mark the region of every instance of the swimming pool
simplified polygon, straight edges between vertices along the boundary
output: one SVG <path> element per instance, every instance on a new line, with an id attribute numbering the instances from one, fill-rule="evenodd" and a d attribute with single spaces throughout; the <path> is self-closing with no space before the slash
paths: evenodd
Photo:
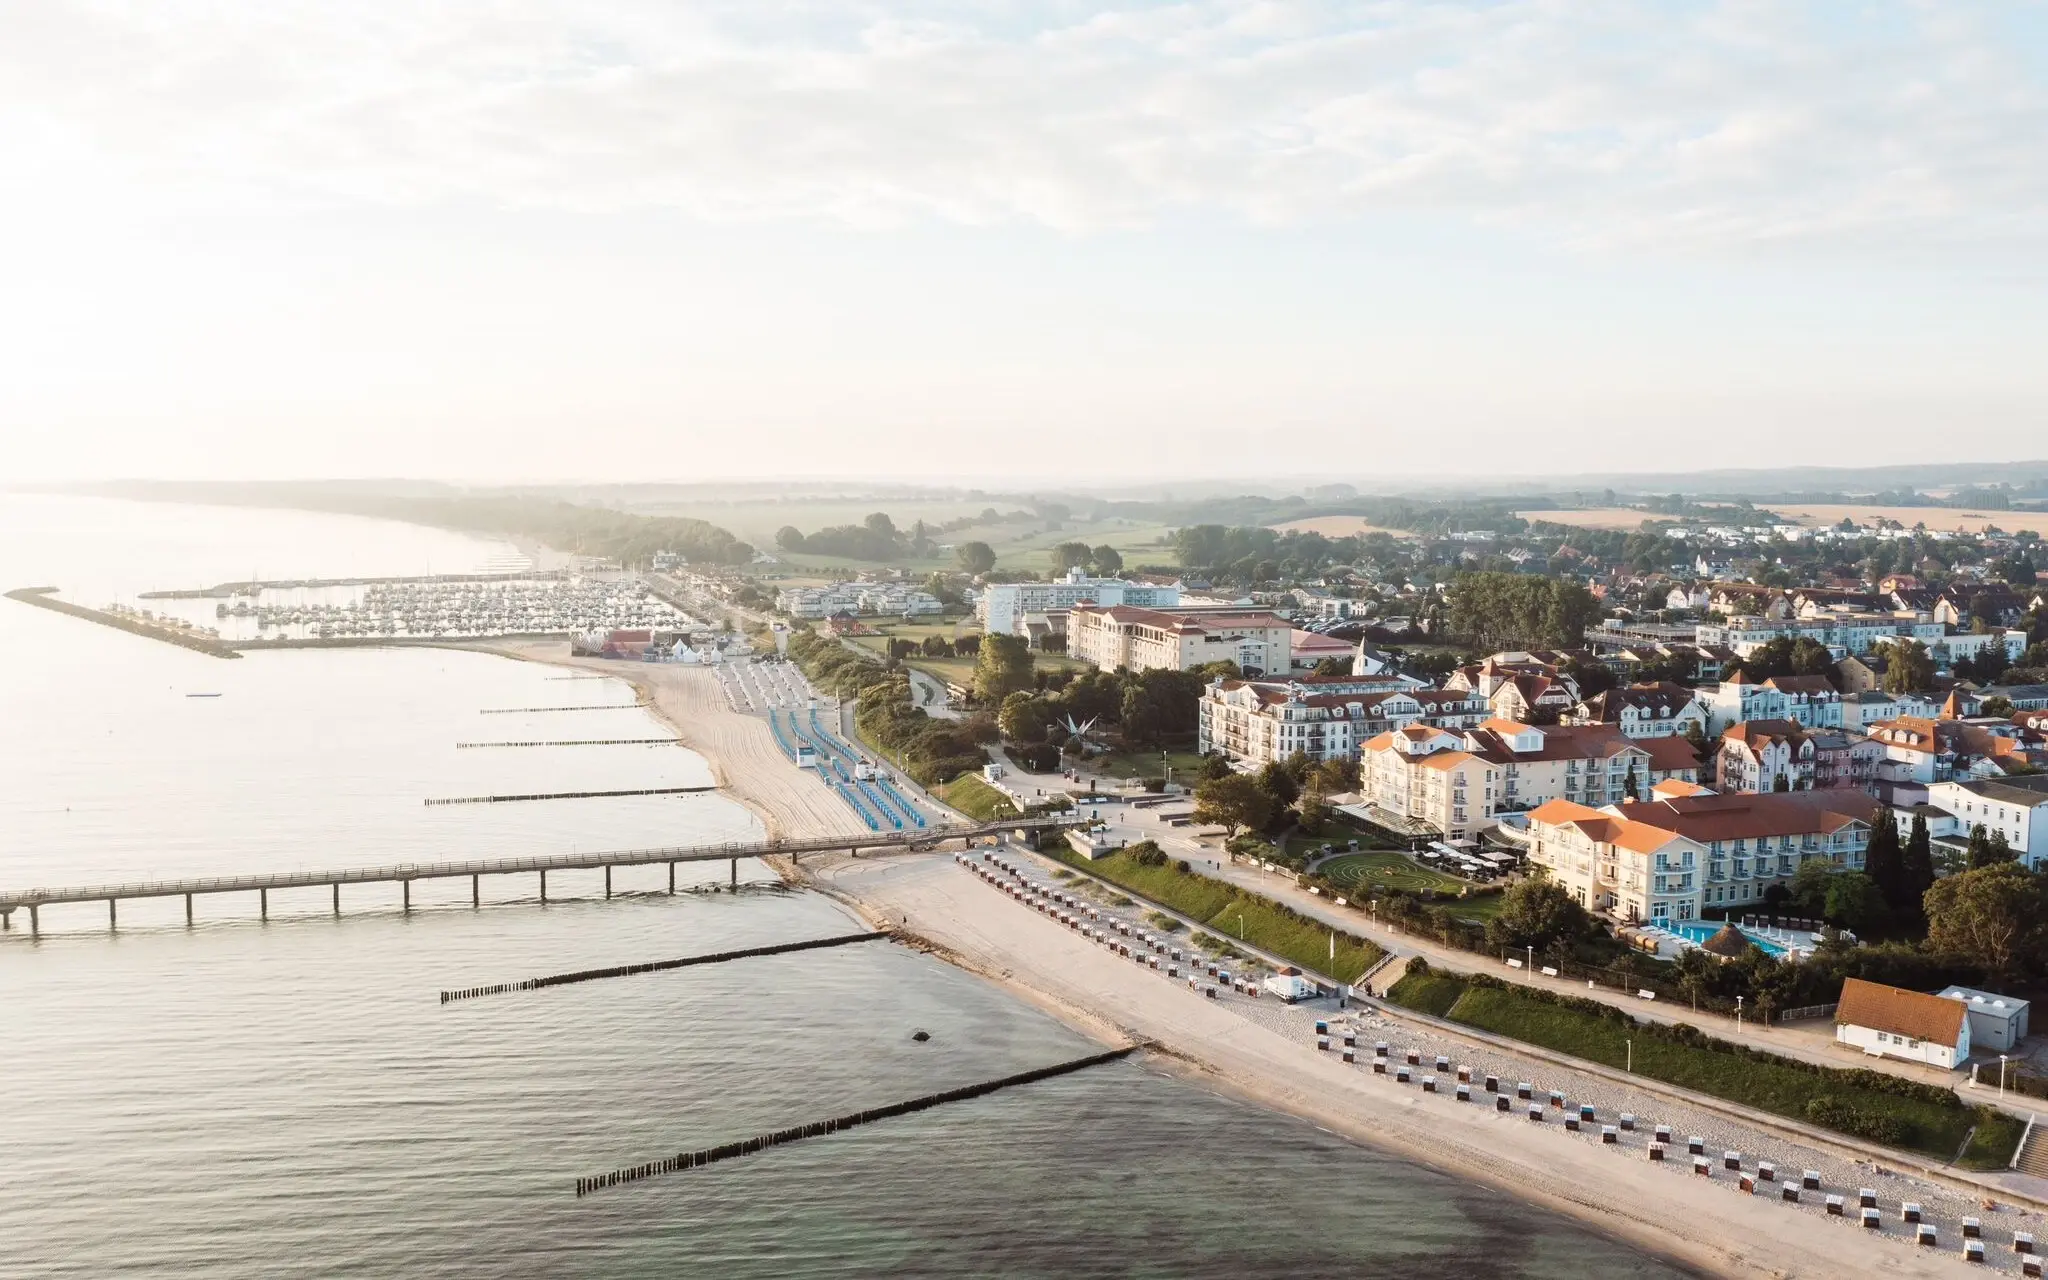
<path id="1" fill-rule="evenodd" d="M 1718 922 L 1682 921 L 1666 925 L 1669 931 L 1696 944 L 1703 943 L 1724 927 Z M 1782 945 L 1745 932 L 1743 936 L 1772 956 L 1783 956 L 1787 949 Z"/>

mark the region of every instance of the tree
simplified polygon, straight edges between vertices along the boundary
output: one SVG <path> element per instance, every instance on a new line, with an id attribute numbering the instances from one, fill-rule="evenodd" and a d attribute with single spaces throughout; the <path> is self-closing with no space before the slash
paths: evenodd
<path id="1" fill-rule="evenodd" d="M 1117 713 L 1126 742 L 1134 746 L 1154 749 L 1171 739 L 1191 734 L 1198 728 L 1199 706 L 1204 686 L 1201 677 L 1191 672 L 1157 668 L 1125 677 Z"/>
<path id="2" fill-rule="evenodd" d="M 974 678 L 974 689 L 977 696 L 985 702 L 998 704 L 1011 693 L 1031 686 L 1033 665 L 1026 641 L 1020 636 L 992 634 L 983 637 L 978 650 Z"/>
<path id="3" fill-rule="evenodd" d="M 2044 895 L 2041 878 L 2014 861 L 1958 873 L 1937 881 L 1926 895 L 1927 941 L 1932 949 L 1974 962 L 1997 975 L 2010 976 L 2038 958 L 2042 949 L 2044 919 L 2048 919 L 2048 893 Z"/>
<path id="4" fill-rule="evenodd" d="M 1085 543 L 1074 541 L 1057 544 L 1052 551 L 1052 558 L 1055 571 L 1062 574 L 1072 569 L 1087 566 L 1093 554 L 1091 548 Z"/>
<path id="5" fill-rule="evenodd" d="M 1262 829 L 1272 818 L 1275 812 L 1273 800 L 1253 777 L 1231 772 L 1221 777 L 1206 778 L 1197 784 L 1195 791 L 1196 803 L 1193 816 L 1198 823 L 1225 825 L 1229 837 L 1234 838 L 1241 831 Z"/>
<path id="6" fill-rule="evenodd" d="M 874 512 L 864 518 L 863 524 L 866 529 L 880 537 L 894 539 L 897 532 L 892 520 L 886 513 Z"/>
<path id="7" fill-rule="evenodd" d="M 1905 876 L 1903 856 L 1895 817 L 1888 807 L 1880 809 L 1873 822 L 1865 853 L 1865 872 L 1888 904 L 1898 909 L 1911 909 L 1910 885 Z"/>
<path id="8" fill-rule="evenodd" d="M 985 574 L 992 570 L 996 562 L 996 554 L 986 542 L 970 541 L 959 545 L 956 549 L 956 560 L 964 571 L 973 575 Z"/>
<path id="9" fill-rule="evenodd" d="M 2002 695 L 1994 695 L 1983 700 L 1979 707 L 1979 715 L 2009 718 L 2014 714 L 2014 706 L 2008 698 Z"/>
<path id="10" fill-rule="evenodd" d="M 1892 643 L 1887 652 L 1888 660 L 1882 683 L 1884 691 L 1895 695 L 1928 689 L 1932 687 L 1936 675 L 1934 663 L 1925 645 L 1916 640 L 1903 640 Z"/>
<path id="11" fill-rule="evenodd" d="M 1099 576 L 1109 577 L 1120 573 L 1124 566 L 1123 557 L 1115 548 L 1107 544 L 1096 546 L 1091 553 L 1090 559 L 1094 572 Z"/>
<path id="12" fill-rule="evenodd" d="M 1003 737 L 1014 743 L 1036 743 L 1044 740 L 1051 717 L 1050 711 L 1042 699 L 1021 690 L 1009 694 L 1003 699 L 998 716 L 998 724 Z"/>
<path id="13" fill-rule="evenodd" d="M 1296 777 L 1283 761 L 1272 761 L 1265 765 L 1257 774 L 1257 784 L 1273 801 L 1276 808 L 1284 808 L 1294 803 L 1300 796 L 1300 786 Z"/>
<path id="14" fill-rule="evenodd" d="M 1536 877 L 1517 883 L 1503 894 L 1499 910 L 1486 927 L 1487 942 L 1497 948 L 1546 948 L 1555 943 L 1572 943 L 1584 937 L 1592 926 L 1591 918 L 1582 906 L 1560 885 L 1546 878 Z"/>
<path id="15" fill-rule="evenodd" d="M 1931 834 L 1923 815 L 1916 813 L 1904 849 L 1902 860 L 1904 884 L 1908 901 L 1900 910 L 1901 915 L 1918 916 L 1926 892 L 1934 883 L 1935 873 L 1931 847 Z"/>
<path id="16" fill-rule="evenodd" d="M 797 552 L 803 550 L 805 539 L 803 533 L 794 526 L 786 525 L 778 530 L 775 536 L 776 546 L 785 551 Z"/>
<path id="17" fill-rule="evenodd" d="M 1867 875 L 1852 871 L 1839 871 L 1829 875 L 1821 914 L 1828 922 L 1860 934 L 1870 933 L 1882 929 L 1892 916 L 1891 907 L 1873 880 Z"/>

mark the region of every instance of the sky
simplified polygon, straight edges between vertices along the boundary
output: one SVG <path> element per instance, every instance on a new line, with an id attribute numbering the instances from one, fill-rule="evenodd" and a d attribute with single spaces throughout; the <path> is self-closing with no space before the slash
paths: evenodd
<path id="1" fill-rule="evenodd" d="M 1546 474 L 2044 457 L 2048 433 L 2048 0 L 1378 3 L 533 0 L 39 1 L 0 7 L 0 482 L 403 475 L 482 482 L 870 477 L 908 480 Z"/>

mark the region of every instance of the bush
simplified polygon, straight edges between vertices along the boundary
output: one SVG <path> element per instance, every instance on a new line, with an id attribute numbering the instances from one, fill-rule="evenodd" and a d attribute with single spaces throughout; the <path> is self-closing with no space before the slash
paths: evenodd
<path id="1" fill-rule="evenodd" d="M 1829 1094 L 1810 1099 L 1805 1108 L 1806 1118 L 1818 1125 L 1887 1145 L 1900 1145 L 1907 1136 L 1907 1127 L 1895 1116 L 1846 1104 Z"/>

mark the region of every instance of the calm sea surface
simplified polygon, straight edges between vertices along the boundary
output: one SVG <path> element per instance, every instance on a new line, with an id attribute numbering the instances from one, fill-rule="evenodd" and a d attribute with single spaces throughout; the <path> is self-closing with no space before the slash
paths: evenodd
<path id="1" fill-rule="evenodd" d="M 529 876 L 484 884 L 485 909 L 471 910 L 466 882 L 418 885 L 406 916 L 393 886 L 348 887 L 337 919 L 325 889 L 273 894 L 268 925 L 249 902 L 201 899 L 190 931 L 178 901 L 127 906 L 113 935 L 99 905 L 48 908 L 37 943 L 21 915 L 0 945 L 0 1276 L 709 1276 L 1678 1276 L 1681 1272 L 1546 1213 L 1125 1063 L 577 1201 L 574 1177 L 1063 1059 L 1094 1047 L 1056 1022 L 949 966 L 880 943 L 440 1006 L 439 989 L 844 932 L 849 919 L 827 900 L 781 893 L 657 896 L 665 869 L 615 872 L 620 899 L 604 903 L 599 873 L 552 875 L 545 909 Z M 496 658 L 424 650 L 281 652 L 225 662 L 0 600 L 0 885 L 12 887 L 700 842 L 757 836 L 751 815 L 719 795 L 501 805 L 423 806 L 429 796 L 698 784 L 710 778 L 703 760 L 674 746 L 456 750 L 458 741 L 654 736 L 660 729 L 638 709 L 480 716 L 482 709 L 627 703 L 626 687 Z M 308 514 L 0 495 L 0 588 L 52 584 L 83 604 L 244 577 L 456 572 L 516 564 L 511 547 L 412 526 Z"/>

